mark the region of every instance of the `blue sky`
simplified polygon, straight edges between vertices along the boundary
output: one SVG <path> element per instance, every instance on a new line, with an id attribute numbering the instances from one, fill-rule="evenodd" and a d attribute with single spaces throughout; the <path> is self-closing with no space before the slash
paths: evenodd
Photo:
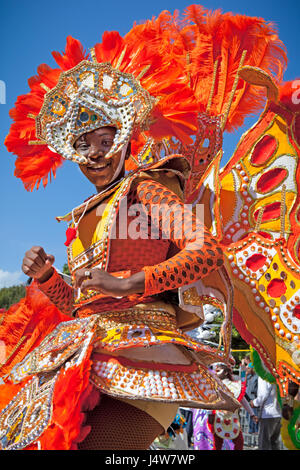
<path id="1" fill-rule="evenodd" d="M 66 162 L 57 174 L 57 178 L 44 189 L 30 193 L 26 192 L 21 182 L 13 176 L 15 157 L 8 153 L 3 143 L 11 123 L 8 113 L 13 106 L 18 95 L 29 91 L 26 79 L 35 74 L 37 66 L 42 62 L 54 66 L 51 51 L 64 49 L 67 35 L 71 35 L 81 41 L 86 49 L 101 41 L 102 33 L 106 30 L 117 30 L 124 35 L 132 26 L 134 21 L 141 21 L 157 15 L 163 10 L 182 10 L 193 2 L 180 0 L 153 0 L 146 2 L 131 0 L 124 1 L 118 0 L 113 1 L 91 0 L 87 2 L 76 0 L 52 0 L 44 3 L 39 0 L 14 0 L 14 2 L 1 2 L 0 13 L 1 68 L 0 79 L 6 86 L 6 104 L 0 104 L 1 127 L 0 132 L 1 181 L 0 189 L 1 211 L 0 238 L 0 287 L 24 282 L 26 278 L 21 272 L 21 265 L 24 252 L 33 245 L 41 245 L 56 258 L 55 265 L 60 269 L 66 261 L 66 253 L 64 244 L 66 224 L 56 222 L 55 217 L 64 214 L 94 193 L 94 188 L 81 174 L 74 163 Z M 298 0 L 250 0 L 246 2 L 235 0 L 203 0 L 202 5 L 208 8 L 262 17 L 277 24 L 280 37 L 287 46 L 289 62 L 288 69 L 284 77 L 286 81 L 300 77 L 299 60 L 300 5 Z M 234 135 L 225 135 L 224 144 L 225 160 L 230 157 L 244 128 Z M 249 118 L 245 126 L 249 126 L 257 119 Z"/>

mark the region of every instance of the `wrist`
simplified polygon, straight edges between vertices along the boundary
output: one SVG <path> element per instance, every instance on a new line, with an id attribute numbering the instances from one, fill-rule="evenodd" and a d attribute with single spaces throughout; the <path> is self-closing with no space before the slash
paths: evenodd
<path id="1" fill-rule="evenodd" d="M 38 278 L 36 278 L 36 281 L 40 284 L 42 284 L 46 282 L 52 277 L 54 270 L 54 269 L 52 266 L 50 269 L 43 274 Z"/>
<path id="2" fill-rule="evenodd" d="M 140 272 L 135 274 L 125 279 L 122 279 L 122 287 L 123 295 L 126 296 L 134 294 L 143 294 L 145 289 L 145 275 L 143 271 Z"/>

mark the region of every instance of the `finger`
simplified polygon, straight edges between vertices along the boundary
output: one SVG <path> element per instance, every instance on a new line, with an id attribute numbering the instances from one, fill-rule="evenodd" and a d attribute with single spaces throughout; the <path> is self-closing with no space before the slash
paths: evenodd
<path id="1" fill-rule="evenodd" d="M 45 265 L 45 261 L 44 261 L 40 258 L 38 254 L 32 253 L 29 254 L 29 255 L 25 257 L 24 262 L 29 266 L 31 265 L 39 268 L 40 269 L 44 267 Z"/>
<path id="2" fill-rule="evenodd" d="M 82 275 L 82 270 L 79 270 L 75 272 L 75 277 L 74 279 L 75 283 L 75 287 L 80 287 L 81 283 L 83 280 L 84 279 Z"/>
<path id="3" fill-rule="evenodd" d="M 85 279 L 82 283 L 80 288 L 82 293 L 87 293 L 88 290 L 95 290 L 99 292 L 101 292 L 101 290 L 99 287 L 99 285 L 95 285 L 95 281 L 94 281 L 91 279 Z"/>
<path id="4" fill-rule="evenodd" d="M 29 251 L 23 261 L 24 266 L 26 266 L 30 268 L 34 274 L 40 274 L 42 270 L 43 271 L 50 269 L 55 259 L 53 255 L 46 255 L 46 257 L 44 260 L 44 254 L 42 249 L 42 251 L 38 249 L 38 246 L 36 251 Z"/>
<path id="5" fill-rule="evenodd" d="M 22 269 L 25 274 L 33 277 L 36 278 L 40 277 L 41 275 L 51 268 L 52 264 L 48 261 L 45 262 L 47 263 L 42 263 L 38 257 L 37 262 L 33 261 L 28 258 L 27 258 L 23 260 Z"/>
<path id="6" fill-rule="evenodd" d="M 87 275 L 86 274 L 87 270 L 83 269 L 79 269 L 75 274 L 75 287 L 79 288 L 80 286 L 80 289 L 83 282 L 83 281 L 87 279 Z M 92 277 L 92 271 L 90 271 L 91 275 Z"/>
<path id="7" fill-rule="evenodd" d="M 39 273 L 40 273 L 40 269 L 31 269 L 33 268 L 26 265 L 22 265 L 22 269 L 24 273 L 25 274 L 30 277 L 38 277 Z"/>
<path id="8" fill-rule="evenodd" d="M 48 260 L 51 264 L 52 265 L 54 263 L 55 259 L 56 258 L 52 255 L 50 254 L 45 255 L 47 256 L 47 262 Z"/>
<path id="9" fill-rule="evenodd" d="M 22 265 L 22 270 L 24 273 L 26 275 L 30 277 L 33 277 L 33 273 L 34 274 L 30 268 L 26 266 Z"/>
<path id="10" fill-rule="evenodd" d="M 42 247 L 38 246 L 35 246 L 31 248 L 31 251 L 36 254 L 45 262 L 47 258 L 47 255 L 45 251 Z"/>
<path id="11" fill-rule="evenodd" d="M 35 273 L 41 270 L 41 268 L 37 265 L 29 261 L 24 260 L 22 265 L 22 269 L 30 270 L 30 271 Z"/>
<path id="12" fill-rule="evenodd" d="M 43 267 L 47 259 L 47 256 L 43 248 L 41 247 L 35 246 L 30 249 L 30 250 L 26 252 L 25 257 L 35 262 L 40 266 Z"/>
<path id="13" fill-rule="evenodd" d="M 55 260 L 55 257 L 52 255 L 47 254 L 47 259 L 45 263 L 45 264 L 49 269 L 52 266 Z"/>

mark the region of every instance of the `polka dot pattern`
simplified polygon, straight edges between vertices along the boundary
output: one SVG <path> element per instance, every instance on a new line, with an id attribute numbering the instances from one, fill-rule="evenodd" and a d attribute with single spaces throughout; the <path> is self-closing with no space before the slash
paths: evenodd
<path id="1" fill-rule="evenodd" d="M 148 219 L 145 226 L 148 231 L 144 238 L 132 239 L 129 233 L 125 239 L 111 239 L 110 257 L 108 271 L 113 272 L 128 270 L 133 274 L 142 270 L 145 272 L 145 287 L 144 298 L 191 283 L 207 275 L 214 270 L 219 269 L 223 263 L 223 253 L 217 241 L 203 226 L 196 222 L 196 218 L 191 211 L 186 208 L 178 196 L 161 184 L 153 180 L 147 180 L 139 183 L 130 192 L 127 199 L 127 203 L 129 208 L 135 204 L 140 204 L 144 207 L 145 215 Z M 70 314 L 73 307 L 73 289 L 55 272 L 49 281 L 38 286 L 63 313 Z M 134 218 L 128 217 L 128 227 Z M 203 236 L 198 236 L 200 231 Z"/>
<path id="2" fill-rule="evenodd" d="M 37 283 L 39 288 L 62 313 L 68 315 L 72 312 L 73 306 L 73 288 L 65 282 L 55 269 L 52 275 L 49 280 L 43 283 Z"/>
<path id="3" fill-rule="evenodd" d="M 139 183 L 136 189 L 137 200 L 142 204 L 147 205 L 151 212 L 151 225 L 156 224 L 161 238 L 167 238 L 176 245 L 179 251 L 172 257 L 156 265 L 142 267 L 146 276 L 146 284 L 145 295 L 152 295 L 157 294 L 165 290 L 174 289 L 191 283 L 207 275 L 214 270 L 219 269 L 223 263 L 223 253 L 217 241 L 196 218 L 193 214 L 172 191 L 157 182 L 148 180 Z"/>

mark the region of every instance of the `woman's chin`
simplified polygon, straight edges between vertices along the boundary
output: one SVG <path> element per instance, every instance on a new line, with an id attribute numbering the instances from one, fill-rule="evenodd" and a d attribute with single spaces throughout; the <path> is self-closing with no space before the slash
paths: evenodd
<path id="1" fill-rule="evenodd" d="M 108 169 L 107 169 L 96 171 L 91 172 L 88 179 L 98 188 L 99 187 L 103 189 L 104 188 L 110 183 L 113 177 L 113 175 L 110 168 Z"/>

